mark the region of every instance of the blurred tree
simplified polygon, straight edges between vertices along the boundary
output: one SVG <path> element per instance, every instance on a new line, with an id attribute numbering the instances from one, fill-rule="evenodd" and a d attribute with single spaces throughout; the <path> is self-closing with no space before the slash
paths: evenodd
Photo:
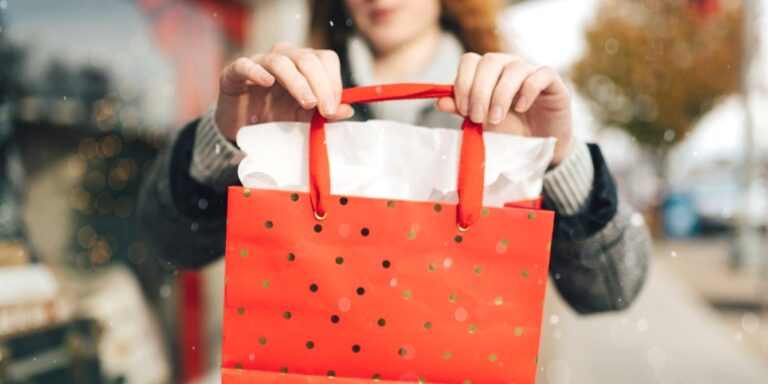
<path id="1" fill-rule="evenodd" d="M 586 32 L 587 48 L 585 56 L 572 67 L 572 74 L 577 90 L 590 100 L 597 117 L 607 126 L 614 126 L 626 131 L 647 148 L 657 150 L 660 172 L 668 148 L 685 137 L 699 118 L 714 107 L 719 99 L 738 90 L 740 86 L 743 27 L 739 0 L 603 0 L 594 23 Z"/>

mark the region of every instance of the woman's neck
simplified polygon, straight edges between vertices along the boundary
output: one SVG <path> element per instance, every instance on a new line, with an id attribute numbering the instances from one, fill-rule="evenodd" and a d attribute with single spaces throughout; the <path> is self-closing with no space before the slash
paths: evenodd
<path id="1" fill-rule="evenodd" d="M 432 58 L 438 47 L 440 42 L 442 32 L 439 27 L 430 30 L 414 39 L 387 51 L 373 51 L 373 71 L 378 82 L 385 83 L 402 82 L 423 70 Z"/>

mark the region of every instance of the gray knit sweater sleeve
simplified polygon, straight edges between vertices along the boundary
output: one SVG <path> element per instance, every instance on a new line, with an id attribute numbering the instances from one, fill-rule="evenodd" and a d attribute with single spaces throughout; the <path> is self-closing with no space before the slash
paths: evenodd
<path id="1" fill-rule="evenodd" d="M 196 141 L 202 137 L 198 135 L 199 120 L 190 123 L 177 134 L 172 137 L 170 146 L 160 153 L 144 181 L 139 196 L 137 209 L 138 219 L 144 236 L 161 257 L 161 264 L 167 267 L 199 268 L 221 257 L 224 253 L 224 245 L 226 229 L 226 193 L 213 188 L 212 184 L 203 184 L 196 181 L 191 177 L 190 166 Z"/>
<path id="2" fill-rule="evenodd" d="M 591 236 L 574 239 L 562 239 L 553 243 L 550 273 L 561 295 L 577 312 L 584 314 L 623 309 L 629 306 L 639 293 L 648 272 L 652 252 L 649 234 L 641 215 L 635 212 L 630 205 L 620 198 L 616 215 L 603 229 Z"/>
<path id="3" fill-rule="evenodd" d="M 212 109 L 202 117 L 198 126 L 193 148 L 192 161 L 190 168 L 190 176 L 199 183 L 210 186 L 217 191 L 225 191 L 228 186 L 237 183 L 238 179 L 237 172 L 238 165 L 245 155 L 237 146 L 224 137 L 218 128 L 215 119 L 215 109 Z"/>
<path id="4" fill-rule="evenodd" d="M 612 177 L 596 145 L 591 148 L 582 143 L 577 145 L 565 161 L 545 175 L 543 196 L 556 213 L 555 232 L 552 245 L 550 273 L 560 294 L 576 311 L 585 314 L 626 308 L 635 298 L 643 285 L 648 271 L 652 253 L 650 237 L 642 216 L 633 209 L 618 192 Z"/>

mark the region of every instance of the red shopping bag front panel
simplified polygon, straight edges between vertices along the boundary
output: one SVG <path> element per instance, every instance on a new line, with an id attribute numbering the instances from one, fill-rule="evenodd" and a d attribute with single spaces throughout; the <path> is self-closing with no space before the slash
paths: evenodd
<path id="1" fill-rule="evenodd" d="M 308 194 L 232 187 L 229 191 L 223 343 L 223 383 L 256 382 L 317 383 L 345 378 L 391 381 L 462 383 L 534 383 L 553 220 L 553 213 L 532 208 L 483 208 L 480 219 L 464 233 L 456 228 L 456 205 L 333 196 L 329 203 L 327 220 L 315 220 Z"/>

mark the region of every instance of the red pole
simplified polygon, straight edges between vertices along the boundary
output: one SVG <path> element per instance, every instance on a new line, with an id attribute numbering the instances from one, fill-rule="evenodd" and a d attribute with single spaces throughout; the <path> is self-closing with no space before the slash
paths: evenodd
<path id="1" fill-rule="evenodd" d="M 203 376 L 205 368 L 205 359 L 207 352 L 207 347 L 205 343 L 203 314 L 205 313 L 202 296 L 204 286 L 201 274 L 197 272 L 186 271 L 179 274 L 178 288 L 179 300 L 179 326 L 178 330 L 179 344 L 179 355 L 181 366 L 181 376 L 182 382 L 187 382 Z"/>

